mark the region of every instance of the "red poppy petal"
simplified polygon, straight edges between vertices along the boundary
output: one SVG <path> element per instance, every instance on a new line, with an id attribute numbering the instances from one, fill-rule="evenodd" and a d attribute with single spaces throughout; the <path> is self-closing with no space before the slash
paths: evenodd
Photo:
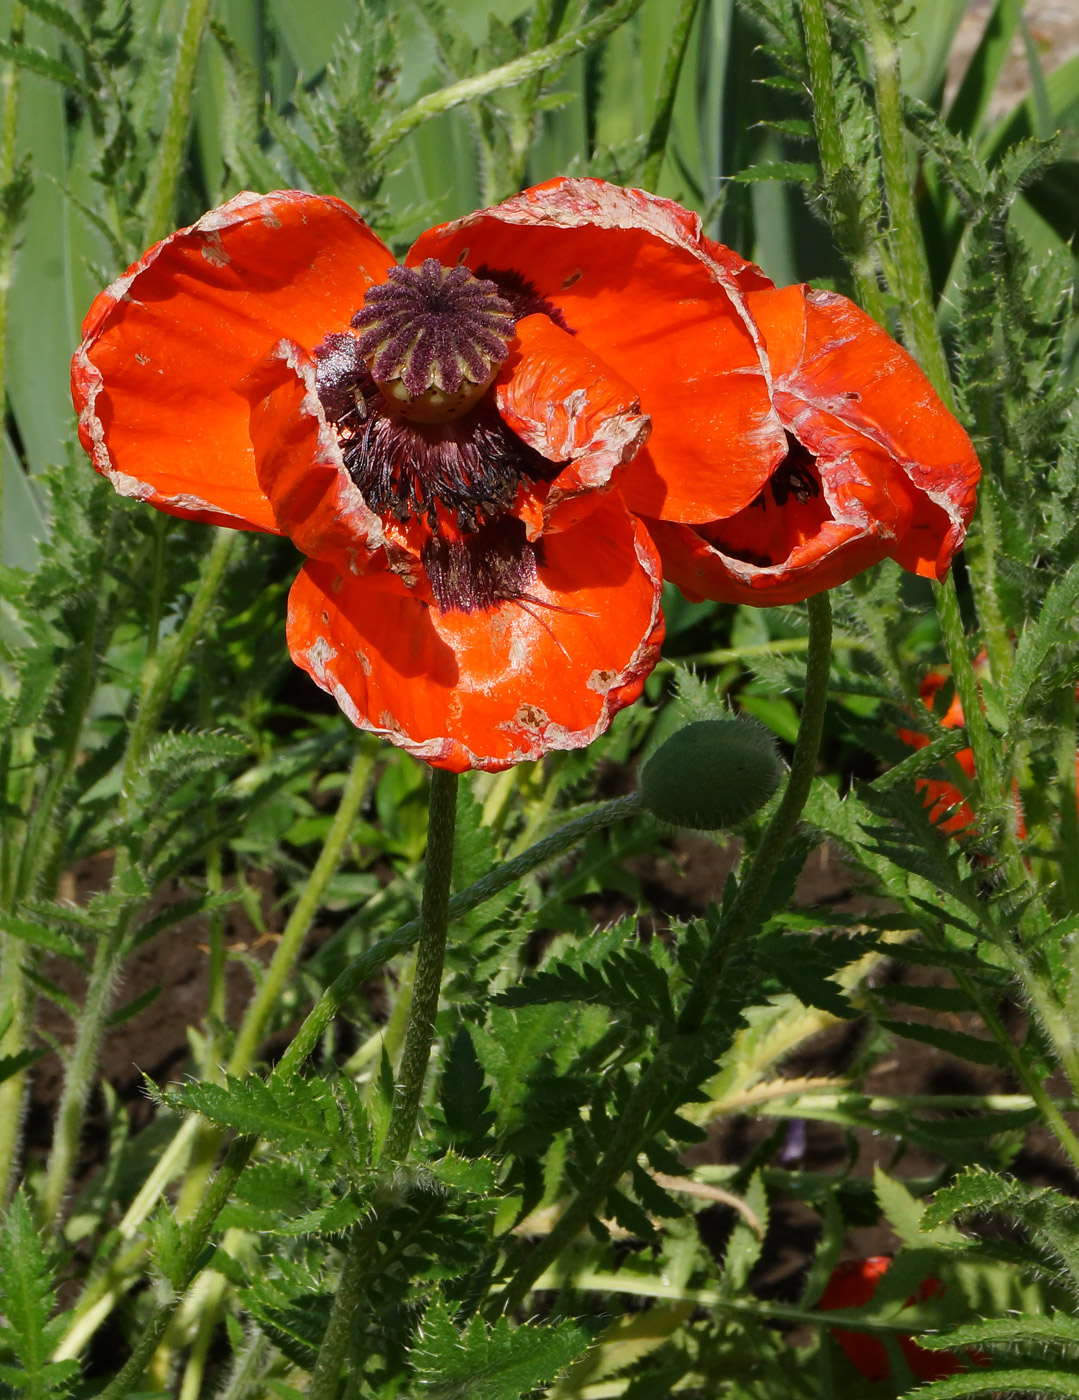
<path id="1" fill-rule="evenodd" d="M 811 410 L 788 393 L 777 392 L 776 401 L 781 417 L 811 455 L 813 493 L 801 502 L 792 492 L 781 498 L 770 482 L 756 501 L 732 517 L 696 527 L 649 522 L 668 577 L 691 598 L 705 598 L 760 606 L 789 605 L 844 582 L 888 556 L 910 525 L 914 497 L 904 473 L 879 445 L 821 409 Z"/>
<path id="2" fill-rule="evenodd" d="M 362 559 L 362 568 L 370 569 L 370 554 L 385 547 L 391 560 L 409 572 L 413 564 L 411 555 L 400 550 L 379 516 L 370 510 L 345 468 L 334 430 L 328 425 L 316 389 L 315 359 L 294 342 L 283 339 L 243 382 L 240 389 L 250 403 L 250 433 L 258 483 L 272 509 L 276 528 L 288 535 L 306 556 L 339 558 L 345 550 Z"/>
<path id="3" fill-rule="evenodd" d="M 433 255 L 446 265 L 462 260 L 472 267 L 519 274 L 563 316 L 582 342 L 634 386 L 654 427 L 648 446 L 621 475 L 619 487 L 633 511 L 659 518 L 693 523 L 731 514 L 750 502 L 786 449 L 784 436 L 773 409 L 757 329 L 745 310 L 746 287 L 772 285 L 751 265 L 701 234 L 699 218 L 670 201 L 596 180 L 562 178 L 423 234 L 406 257 L 411 264 Z"/>
<path id="4" fill-rule="evenodd" d="M 537 579 L 526 597 L 485 610 L 440 613 L 389 573 L 361 577 L 351 571 L 348 560 L 308 561 L 294 584 L 289 601 L 288 642 L 293 659 L 335 698 L 354 725 L 376 731 L 433 765 L 455 771 L 477 768 L 495 771 L 555 750 L 582 747 L 604 731 L 617 711 L 637 698 L 658 656 L 663 633 L 658 559 L 645 531 L 613 496 L 599 503 L 581 524 L 544 538 Z"/>
<path id="5" fill-rule="evenodd" d="M 80 437 L 94 464 L 120 491 L 174 513 L 272 531 L 277 528 L 270 505 L 258 484 L 248 432 L 249 409 L 240 382 L 283 336 L 311 348 L 330 330 L 344 328 L 372 282 L 383 278 L 393 256 L 355 213 L 339 200 L 291 190 L 269 195 L 242 194 L 154 246 L 116 282 L 96 298 L 83 324 L 84 339 L 73 360 L 72 389 L 80 420 Z"/>
<path id="6" fill-rule="evenodd" d="M 545 502 L 548 524 L 554 507 L 568 498 L 607 486 L 615 469 L 632 459 L 646 440 L 650 429 L 649 417 L 642 414 L 635 389 L 545 315 L 530 315 L 517 322 L 516 340 L 496 382 L 495 394 L 499 413 L 514 432 L 549 461 L 568 464 L 552 483 Z"/>
<path id="7" fill-rule="evenodd" d="M 912 518 L 889 552 L 903 567 L 928 577 L 943 577 L 962 542 L 974 510 L 980 467 L 968 435 L 944 405 L 915 361 L 874 321 L 849 300 L 834 293 L 796 286 L 778 290 L 752 291 L 745 298 L 764 338 L 776 388 L 801 399 L 810 411 L 821 409 L 881 445 L 896 462 L 912 486 Z"/>

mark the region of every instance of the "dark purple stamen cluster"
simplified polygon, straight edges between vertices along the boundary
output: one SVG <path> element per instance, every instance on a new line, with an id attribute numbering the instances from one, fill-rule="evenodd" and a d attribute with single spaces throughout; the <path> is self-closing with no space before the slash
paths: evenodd
<path id="1" fill-rule="evenodd" d="M 498 600 L 523 596 L 536 571 L 536 550 L 527 542 L 522 522 L 505 514 L 514 506 L 522 481 L 551 479 L 561 466 L 547 461 L 513 434 L 490 403 L 483 399 L 462 418 L 442 423 L 418 423 L 407 420 L 382 396 L 367 366 L 358 339 L 347 333 L 332 333 L 315 349 L 317 390 L 328 421 L 335 427 L 345 466 L 372 511 L 402 520 L 424 518 L 433 533 L 420 556 L 439 609 L 469 611 L 490 607 Z M 456 530 L 440 530 L 439 509 L 454 519 Z"/>
<path id="2" fill-rule="evenodd" d="M 791 496 L 801 505 L 820 494 L 821 487 L 814 470 L 816 457 L 788 431 L 786 434 L 788 453 L 769 478 L 768 487 L 777 506 L 783 507 Z M 751 502 L 752 506 L 766 506 L 767 502 L 763 491 Z"/>
<path id="3" fill-rule="evenodd" d="M 523 598 L 535 580 L 540 544 L 528 542 L 523 523 L 516 518 L 503 516 L 480 527 L 477 533 L 453 541 L 434 534 L 422 549 L 421 561 L 440 611 L 458 610 L 468 612 L 490 608 L 500 601 Z"/>
<path id="4" fill-rule="evenodd" d="M 447 268 L 430 257 L 418 268 L 397 266 L 389 270 L 387 281 L 371 288 L 351 324 L 360 331 L 359 346 L 377 382 L 400 380 L 409 394 L 418 395 L 431 388 L 455 394 L 465 381 L 485 385 L 505 358 L 516 327 L 511 305 L 500 296 L 494 283 L 477 277 L 465 266 Z"/>
<path id="5" fill-rule="evenodd" d="M 530 314 L 545 314 L 558 326 L 571 334 L 575 334 L 572 327 L 568 324 L 561 310 L 539 292 L 535 285 L 514 269 L 501 270 L 482 265 L 474 273 L 479 278 L 487 279 L 494 284 L 499 294 L 510 306 L 517 322 Z"/>

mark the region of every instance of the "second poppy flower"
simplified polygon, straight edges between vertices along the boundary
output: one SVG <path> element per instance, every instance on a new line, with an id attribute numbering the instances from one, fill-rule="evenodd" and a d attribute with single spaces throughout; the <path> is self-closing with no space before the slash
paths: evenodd
<path id="1" fill-rule="evenodd" d="M 759 329 L 776 412 L 785 435 L 785 451 L 754 498 L 740 510 L 709 520 L 651 524 L 667 574 L 688 596 L 761 606 L 790 604 L 837 585 L 888 556 L 913 573 L 943 578 L 973 516 L 980 467 L 969 439 L 910 356 L 868 316 L 842 295 L 801 286 L 748 291 L 745 306 Z"/>

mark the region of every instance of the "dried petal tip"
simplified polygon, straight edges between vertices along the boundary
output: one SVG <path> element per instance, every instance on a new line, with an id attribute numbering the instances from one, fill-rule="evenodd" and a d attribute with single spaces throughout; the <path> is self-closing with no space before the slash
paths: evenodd
<path id="1" fill-rule="evenodd" d="M 418 268 L 399 266 L 390 269 L 387 281 L 372 287 L 351 323 L 360 332 L 359 347 L 383 396 L 405 417 L 418 422 L 444 422 L 461 416 L 484 395 L 506 357 L 516 329 L 511 305 L 500 296 L 494 283 L 477 277 L 464 266 L 446 267 L 430 257 Z"/>

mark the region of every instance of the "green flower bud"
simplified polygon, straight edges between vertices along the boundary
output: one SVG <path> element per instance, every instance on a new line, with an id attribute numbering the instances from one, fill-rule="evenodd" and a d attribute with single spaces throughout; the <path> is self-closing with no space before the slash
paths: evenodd
<path id="1" fill-rule="evenodd" d="M 669 737 L 654 753 L 641 771 L 640 793 L 645 807 L 656 817 L 677 826 L 705 830 L 736 826 L 768 802 L 778 787 L 784 769 L 772 735 L 757 724 L 732 717 L 690 723 Z"/>

